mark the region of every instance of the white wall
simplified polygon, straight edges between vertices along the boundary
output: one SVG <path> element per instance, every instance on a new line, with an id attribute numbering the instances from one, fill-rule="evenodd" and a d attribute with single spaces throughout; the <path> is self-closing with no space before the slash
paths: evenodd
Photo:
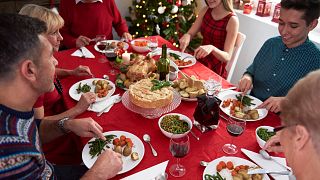
<path id="1" fill-rule="evenodd" d="M 129 16 L 129 11 L 128 7 L 131 6 L 132 6 L 132 0 L 115 0 L 115 4 L 116 3 L 119 10 L 123 18 L 126 18 L 124 17 Z M 114 39 L 120 39 L 115 31 L 113 29 L 113 33 Z"/>

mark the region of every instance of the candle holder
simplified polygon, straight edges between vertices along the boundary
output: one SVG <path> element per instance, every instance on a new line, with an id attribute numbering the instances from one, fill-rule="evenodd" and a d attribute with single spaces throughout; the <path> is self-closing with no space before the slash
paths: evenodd
<path id="1" fill-rule="evenodd" d="M 270 16 L 271 6 L 272 6 L 272 2 L 265 0 L 259 0 L 257 8 L 256 15 L 264 17 L 266 16 Z"/>
<path id="2" fill-rule="evenodd" d="M 279 21 L 280 13 L 281 5 L 279 2 L 275 7 L 273 15 L 272 21 L 278 23 Z"/>

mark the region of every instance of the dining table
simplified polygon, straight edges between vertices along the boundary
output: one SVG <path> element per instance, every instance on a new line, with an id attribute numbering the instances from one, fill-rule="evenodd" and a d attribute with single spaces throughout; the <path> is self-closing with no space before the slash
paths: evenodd
<path id="1" fill-rule="evenodd" d="M 189 133 L 190 145 L 190 151 L 185 157 L 181 158 L 180 163 L 186 167 L 186 174 L 181 178 L 172 177 L 169 172 L 169 167 L 176 162 L 169 149 L 169 145 L 170 139 L 161 132 L 158 126 L 158 122 L 159 118 L 149 119 L 128 109 L 121 102 L 114 105 L 108 113 L 104 113 L 98 117 L 96 112 L 87 111 L 78 116 L 77 118 L 91 117 L 102 126 L 104 132 L 111 131 L 125 131 L 134 134 L 143 141 L 143 134 L 149 134 L 151 138 L 151 142 L 158 155 L 154 157 L 148 144 L 144 142 L 145 152 L 142 160 L 135 168 L 125 173 L 117 175 L 112 179 L 120 179 L 143 170 L 167 160 L 169 161 L 166 171 L 168 175 L 168 179 L 202 179 L 204 168 L 198 163 L 203 160 L 208 162 L 223 156 L 230 156 L 222 150 L 223 144 L 231 142 L 231 138 L 234 138 L 233 143 L 239 148 L 245 148 L 254 152 L 258 152 L 260 148 L 256 141 L 255 132 L 256 128 L 263 125 L 271 126 L 275 127 L 280 125 L 280 119 L 278 115 L 268 111 L 267 116 L 261 120 L 257 121 L 247 122 L 246 127 L 242 135 L 237 137 L 233 137 L 226 131 L 226 120 L 222 118 L 219 119 L 219 125 L 217 129 L 202 133 L 194 126 L 192 130 L 200 139 L 198 140 Z M 70 55 L 78 49 L 70 49 L 61 51 L 54 53 L 54 57 L 58 60 L 57 68 L 73 69 L 81 65 L 89 66 L 92 73 L 96 78 L 102 78 L 104 74 L 109 76 L 110 81 L 115 82 L 117 76 L 108 74 L 109 70 L 113 68 L 109 61 L 103 63 L 98 58 L 106 58 L 105 55 L 98 52 L 94 49 L 94 45 L 85 46 L 96 58 L 87 58 L 72 56 Z M 193 75 L 199 79 L 206 80 L 210 78 L 219 79 L 220 76 L 199 62 L 196 62 L 193 66 L 179 69 L 187 75 Z M 81 80 L 91 78 L 85 76 L 79 77 L 72 76 L 61 79 L 61 83 L 65 90 L 62 94 L 65 106 L 68 108 L 75 106 L 77 102 L 70 97 L 68 91 L 71 86 Z M 193 114 L 197 105 L 197 101 L 182 101 L 179 106 L 170 112 L 183 114 L 188 117 L 193 121 Z M 159 47 L 165 43 L 167 47 L 174 50 L 179 50 L 171 43 L 160 36 L 156 36 L 158 40 Z M 83 137 L 79 137 L 80 147 L 81 150 L 91 138 Z M 235 85 L 222 79 L 222 88 L 234 87 Z M 234 156 L 249 160 L 249 158 L 239 150 Z M 114 94 L 118 94 L 122 95 L 126 91 L 117 87 Z M 131 46 L 126 50 L 129 52 L 134 52 Z M 227 115 L 220 111 L 222 115 L 227 117 Z"/>

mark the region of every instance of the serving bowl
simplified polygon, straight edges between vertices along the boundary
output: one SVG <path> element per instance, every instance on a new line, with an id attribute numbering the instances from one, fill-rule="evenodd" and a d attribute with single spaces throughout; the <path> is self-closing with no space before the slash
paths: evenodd
<path id="1" fill-rule="evenodd" d="M 260 126 L 256 128 L 255 132 L 257 143 L 259 144 L 260 148 L 263 148 L 266 142 L 266 141 L 263 140 L 258 134 L 258 130 L 261 128 L 266 129 L 270 131 L 273 131 L 274 127 L 268 126 Z"/>
<path id="2" fill-rule="evenodd" d="M 150 51 L 149 47 L 148 46 L 149 41 L 145 39 L 136 39 L 132 41 L 131 40 L 131 45 L 134 51 L 141 53 L 144 53 Z"/>
<path id="3" fill-rule="evenodd" d="M 193 125 L 192 126 L 192 122 L 191 119 L 186 116 L 182 114 L 176 113 L 168 113 L 170 114 L 163 115 L 163 116 L 159 118 L 158 124 L 159 128 L 164 135 L 169 138 L 180 138 L 187 135 L 190 131 L 191 130 Z M 161 124 L 161 123 L 165 117 L 169 116 L 173 116 L 175 115 L 179 116 L 179 120 L 186 122 L 188 126 L 188 130 L 186 132 L 182 133 L 174 133 L 170 132 L 162 127 Z"/>

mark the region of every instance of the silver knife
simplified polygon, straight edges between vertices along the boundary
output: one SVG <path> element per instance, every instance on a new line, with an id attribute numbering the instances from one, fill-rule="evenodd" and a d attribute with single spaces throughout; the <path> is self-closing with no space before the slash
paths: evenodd
<path id="1" fill-rule="evenodd" d="M 247 174 L 250 174 L 248 175 L 253 174 L 275 174 L 286 175 L 290 175 L 291 172 L 287 171 L 269 171 L 265 169 L 249 169 Z"/>

